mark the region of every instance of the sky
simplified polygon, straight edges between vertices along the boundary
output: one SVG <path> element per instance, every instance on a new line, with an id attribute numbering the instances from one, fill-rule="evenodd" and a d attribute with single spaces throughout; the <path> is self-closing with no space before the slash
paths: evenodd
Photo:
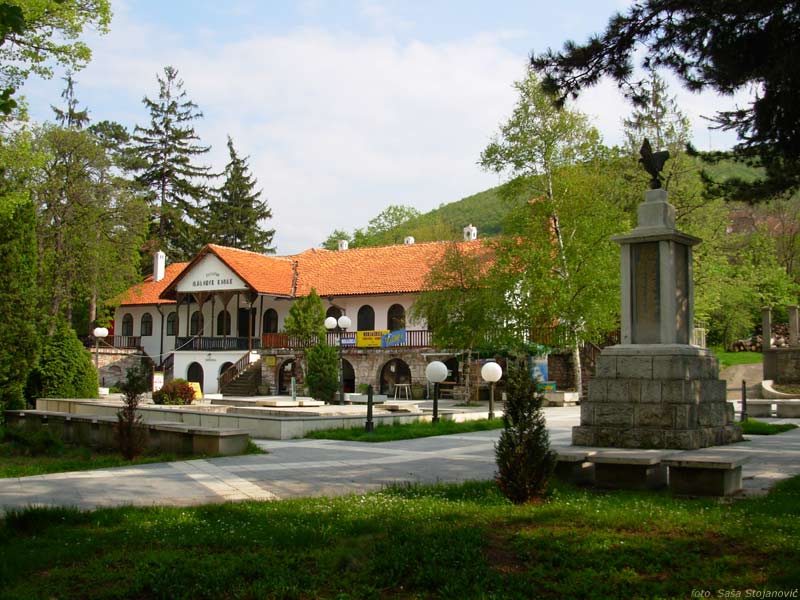
<path id="1" fill-rule="evenodd" d="M 84 38 L 94 53 L 90 65 L 75 74 L 77 98 L 93 120 L 115 120 L 130 128 L 150 122 L 142 97 L 158 98 L 157 76 L 167 64 L 177 68 L 185 90 L 205 116 L 195 124 L 202 142 L 213 148 L 202 162 L 220 173 L 228 159 L 226 140 L 230 134 L 239 153 L 246 156 L 273 213 L 272 221 L 278 254 L 292 254 L 320 244 L 334 230 L 361 227 L 390 204 L 410 205 L 423 212 L 502 183 L 503 177 L 483 171 L 477 163 L 480 153 L 512 111 L 516 98 L 512 83 L 525 77 L 529 56 L 603 30 L 610 15 L 627 7 L 623 0 L 489 1 L 387 0 L 224 0 L 112 0 L 113 19 L 107 36 L 88 31 Z M 693 123 L 694 143 L 703 150 L 728 148 L 736 141 L 732 133 L 710 130 L 702 117 L 747 100 L 746 96 L 723 98 L 712 93 L 692 94 L 667 75 L 680 106 Z M 621 122 L 631 108 L 608 80 L 582 94 L 575 107 L 589 114 L 608 145 L 621 142 Z M 31 79 L 22 90 L 35 121 L 52 120 L 51 104 L 60 105 L 63 70 L 50 81 Z"/>

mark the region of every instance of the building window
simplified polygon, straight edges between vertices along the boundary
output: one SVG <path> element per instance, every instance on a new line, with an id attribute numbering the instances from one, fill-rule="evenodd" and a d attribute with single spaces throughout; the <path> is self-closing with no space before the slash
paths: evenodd
<path id="1" fill-rule="evenodd" d="M 131 314 L 127 313 L 123 316 L 122 323 L 121 336 L 133 336 L 133 318 Z"/>
<path id="2" fill-rule="evenodd" d="M 369 305 L 364 305 L 359 309 L 357 317 L 357 330 L 362 331 L 369 331 L 375 329 L 375 316 L 374 309 Z"/>
<path id="3" fill-rule="evenodd" d="M 226 309 L 217 315 L 217 329 L 216 334 L 219 335 L 226 336 L 230 335 L 231 331 L 231 318 L 230 314 Z"/>
<path id="4" fill-rule="evenodd" d="M 177 335 L 177 312 L 172 312 L 167 316 L 166 327 L 166 335 L 171 336 Z"/>
<path id="5" fill-rule="evenodd" d="M 333 317 L 338 320 L 338 318 L 342 316 L 342 309 L 336 306 L 332 306 L 327 309 L 326 315 L 326 319 L 328 317 Z"/>
<path id="6" fill-rule="evenodd" d="M 144 313 L 141 318 L 141 324 L 140 335 L 144 337 L 145 336 L 152 336 L 153 324 L 152 317 L 150 313 Z"/>
<path id="7" fill-rule="evenodd" d="M 399 304 L 394 304 L 388 309 L 387 318 L 387 326 L 390 331 L 400 330 L 405 328 L 405 310 L 403 306 Z"/>
<path id="8" fill-rule="evenodd" d="M 269 333 L 278 333 L 278 314 L 276 310 L 270 308 L 265 311 L 263 317 L 262 332 L 266 334 Z"/>
<path id="9" fill-rule="evenodd" d="M 203 335 L 204 329 L 204 319 L 202 314 L 199 310 L 192 313 L 190 321 L 190 335 L 194 336 Z"/>

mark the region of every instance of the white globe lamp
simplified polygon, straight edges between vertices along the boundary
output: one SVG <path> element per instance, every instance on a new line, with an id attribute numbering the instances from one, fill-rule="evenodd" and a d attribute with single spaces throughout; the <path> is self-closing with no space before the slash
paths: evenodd
<path id="1" fill-rule="evenodd" d="M 501 379 L 502 375 L 502 369 L 498 363 L 494 362 L 489 362 L 484 365 L 481 370 L 481 376 L 485 381 L 490 383 L 490 396 L 488 416 L 489 420 L 495 418 L 494 409 L 494 391 L 495 383 Z"/>
<path id="2" fill-rule="evenodd" d="M 439 389 L 439 384 L 447 378 L 448 374 L 448 368 L 442 361 L 433 361 L 426 366 L 426 377 L 434 386 L 433 410 L 432 423 L 438 423 L 439 421 L 438 409 Z"/>

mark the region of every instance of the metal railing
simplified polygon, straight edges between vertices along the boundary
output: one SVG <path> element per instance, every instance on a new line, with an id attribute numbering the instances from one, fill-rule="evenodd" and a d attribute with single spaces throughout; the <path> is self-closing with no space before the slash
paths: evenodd
<path id="1" fill-rule="evenodd" d="M 261 348 L 284 348 L 289 349 L 306 348 L 316 345 L 318 341 L 317 336 L 304 337 L 291 335 L 284 333 L 270 333 L 262 335 Z M 406 341 L 393 347 L 430 347 L 432 342 L 431 332 L 427 330 L 406 330 Z M 339 346 L 339 333 L 329 331 L 326 335 L 326 343 L 331 346 Z M 356 346 L 357 332 L 345 332 L 341 337 L 346 340 L 353 340 L 349 345 Z"/>
<path id="2" fill-rule="evenodd" d="M 261 347 L 261 341 L 257 338 L 237 337 L 196 337 L 177 337 L 175 347 L 176 351 L 224 351 L 258 349 Z"/>
<path id="3" fill-rule="evenodd" d="M 111 342 L 111 345 L 115 348 L 137 348 L 141 347 L 141 336 L 132 336 L 114 335 L 113 337 L 105 338 L 106 340 Z"/>
<path id="4" fill-rule="evenodd" d="M 248 351 L 218 377 L 218 389 L 221 390 L 223 386 L 231 382 L 237 378 L 239 374 L 246 370 L 250 364 L 250 352 Z"/>

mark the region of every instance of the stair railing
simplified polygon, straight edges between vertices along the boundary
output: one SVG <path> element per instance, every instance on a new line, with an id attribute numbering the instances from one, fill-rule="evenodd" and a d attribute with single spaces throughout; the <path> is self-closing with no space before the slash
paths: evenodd
<path id="1" fill-rule="evenodd" d="M 221 390 L 223 386 L 233 381 L 243 372 L 247 369 L 250 364 L 250 351 L 248 351 L 232 365 L 221 374 L 218 378 L 218 389 Z"/>

